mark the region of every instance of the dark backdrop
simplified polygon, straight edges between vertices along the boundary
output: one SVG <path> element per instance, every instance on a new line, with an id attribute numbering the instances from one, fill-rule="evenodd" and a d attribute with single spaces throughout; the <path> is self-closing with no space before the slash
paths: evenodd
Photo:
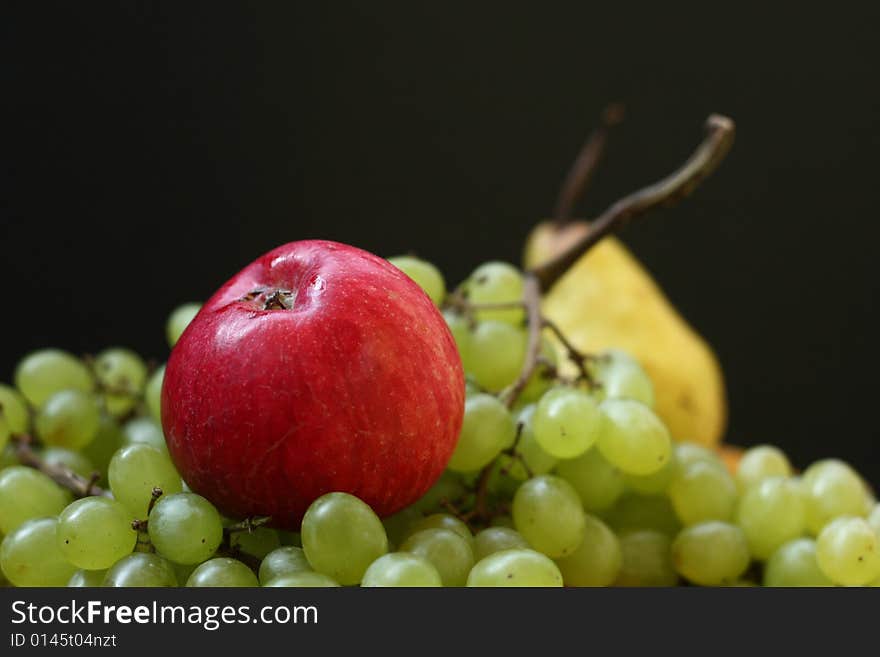
<path id="1" fill-rule="evenodd" d="M 204 298 L 254 256 L 282 242 L 309 237 L 338 239 L 386 255 L 412 250 L 440 264 L 453 282 L 486 258 L 517 260 L 530 225 L 551 210 L 558 182 L 605 102 L 623 99 L 630 110 L 582 212 L 596 213 L 621 194 L 665 174 L 688 154 L 700 137 L 702 120 L 714 110 L 737 119 L 739 138 L 727 163 L 691 200 L 628 228 L 623 236 L 695 326 L 715 345 L 726 371 L 732 412 L 729 438 L 737 443 L 776 442 L 790 451 L 800 465 L 820 456 L 842 455 L 880 483 L 880 458 L 876 444 L 878 363 L 876 289 L 878 105 L 876 17 L 838 2 L 814 12 L 802 4 L 794 14 L 708 3 L 420 3 L 28 2 L 2 5 L 3 174 L 0 267 L 5 298 L 0 375 L 7 380 L 22 352 L 50 344 L 86 353 L 121 342 L 159 360 L 165 357 L 163 318 L 180 301 Z"/>

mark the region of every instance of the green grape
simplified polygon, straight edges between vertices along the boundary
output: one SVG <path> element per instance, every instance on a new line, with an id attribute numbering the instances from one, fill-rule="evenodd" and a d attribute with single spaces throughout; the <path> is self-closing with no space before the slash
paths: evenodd
<path id="1" fill-rule="evenodd" d="M 20 465 L 14 446 L 8 444 L 4 449 L 0 450 L 0 473 L 4 469 L 11 466 Z"/>
<path id="2" fill-rule="evenodd" d="M 597 443 L 599 449 L 607 460 L 627 474 L 640 475 L 648 475 L 661 469 L 672 458 L 672 442 L 668 429 L 649 407 L 637 401 L 628 399 L 606 399 L 599 407 L 604 419 Z"/>
<path id="3" fill-rule="evenodd" d="M 15 374 L 15 384 L 24 397 L 35 407 L 39 408 L 53 395 L 64 390 L 73 390 L 85 393 L 93 392 L 94 380 L 88 368 L 81 360 L 66 352 L 55 349 L 45 349 L 34 352 L 27 356 L 18 364 Z"/>
<path id="4" fill-rule="evenodd" d="M 163 365 L 154 371 L 148 380 L 145 389 L 145 401 L 150 415 L 157 423 L 161 422 L 161 392 L 164 379 L 165 365 Z"/>
<path id="5" fill-rule="evenodd" d="M 541 475 L 527 481 L 520 486 L 513 499 L 512 511 L 515 527 L 534 549 L 554 559 L 572 554 L 578 547 L 583 539 L 585 523 L 583 507 L 576 491 L 568 482 L 559 477 L 551 475 Z"/>
<path id="6" fill-rule="evenodd" d="M 873 508 L 868 517 L 868 523 L 876 533 L 880 536 L 880 504 L 875 504 Z"/>
<path id="7" fill-rule="evenodd" d="M 35 518 L 47 516 L 57 516 L 71 501 L 71 494 L 60 487 L 46 475 L 34 469 L 24 466 L 12 466 L 0 471 L 0 532 L 9 535 L 25 521 Z"/>
<path id="8" fill-rule="evenodd" d="M 77 569 L 69 563 L 59 549 L 56 538 L 56 529 L 59 522 L 54 518 L 35 518 L 25 522 L 7 535 L 0 546 L 0 568 L 9 582 L 18 587 L 64 587 Z"/>
<path id="9" fill-rule="evenodd" d="M 673 451 L 672 458 L 657 471 L 647 475 L 624 475 L 623 478 L 627 487 L 632 490 L 643 494 L 652 495 L 657 495 L 667 492 L 672 481 L 679 467 L 675 455 L 675 451 Z"/>
<path id="10" fill-rule="evenodd" d="M 231 534 L 230 543 L 231 548 L 253 556 L 258 559 L 262 559 L 270 553 L 281 546 L 280 538 L 275 530 L 265 527 L 258 527 L 251 531 L 239 531 Z"/>
<path id="11" fill-rule="evenodd" d="M 435 528 L 441 528 L 453 531 L 461 536 L 473 547 L 474 543 L 474 538 L 468 526 L 458 518 L 449 514 L 441 513 L 437 513 L 422 518 L 413 523 L 410 527 L 407 535 L 411 535 L 423 530 Z"/>
<path id="12" fill-rule="evenodd" d="M 880 538 L 863 518 L 851 516 L 841 516 L 827 523 L 816 540 L 816 557 L 820 569 L 833 583 L 846 586 L 863 586 L 880 576 Z"/>
<path id="13" fill-rule="evenodd" d="M 22 434 L 28 431 L 30 420 L 27 403 L 22 395 L 16 389 L 0 383 L 0 416 L 4 417 L 9 430 L 13 434 Z"/>
<path id="14" fill-rule="evenodd" d="M 675 571 L 671 556 L 671 540 L 668 535 L 651 530 L 639 530 L 624 533 L 619 538 L 622 555 L 622 565 L 618 576 L 614 583 L 615 586 L 643 587 L 666 587 L 675 586 L 678 582 L 678 575 Z"/>
<path id="15" fill-rule="evenodd" d="M 181 479 L 167 455 L 148 445 L 137 444 L 124 447 L 116 452 L 109 465 L 108 476 L 111 490 L 115 498 L 126 506 L 136 518 L 145 518 L 152 495 L 153 488 L 159 488 L 166 495 L 182 492 Z"/>
<path id="16" fill-rule="evenodd" d="M 514 419 L 516 424 L 521 426 L 519 439 L 516 443 L 517 457 L 503 454 L 499 457 L 499 465 L 507 471 L 508 476 L 518 481 L 524 481 L 531 476 L 549 473 L 556 466 L 558 459 L 545 452 L 536 441 L 533 430 L 532 421 L 536 405 L 529 404 L 518 411 Z"/>
<path id="17" fill-rule="evenodd" d="M 622 553 L 619 539 L 602 520 L 590 514 L 584 514 L 584 527 L 580 543 L 576 550 L 564 557 L 554 559 L 561 572 L 566 586 L 585 587 L 600 587 L 609 586 L 618 578 L 622 565 Z"/>
<path id="18" fill-rule="evenodd" d="M 540 358 L 531 376 L 520 394 L 519 401 L 523 403 L 535 403 L 553 386 L 556 380 L 556 372 L 558 365 L 558 354 L 553 344 L 546 336 L 542 336 L 539 354 Z"/>
<path id="19" fill-rule="evenodd" d="M 625 487 L 623 476 L 619 470 L 612 465 L 595 449 L 589 449 L 586 453 L 574 459 L 560 461 L 556 470 L 558 475 L 572 485 L 578 494 L 584 508 L 589 512 L 596 512 L 608 508 L 613 505 L 623 492 Z"/>
<path id="20" fill-rule="evenodd" d="M 527 548 L 512 548 L 495 552 L 477 562 L 468 575 L 467 587 L 563 587 L 563 578 L 557 565 L 545 555 Z"/>
<path id="21" fill-rule="evenodd" d="M 258 587 L 259 583 L 256 576 L 244 563 L 231 558 L 217 557 L 201 563 L 191 574 L 186 583 L 186 587 Z"/>
<path id="22" fill-rule="evenodd" d="M 40 455 L 45 464 L 52 467 L 64 467 L 81 476 L 87 479 L 95 472 L 95 468 L 89 459 L 83 453 L 60 447 L 49 447 L 41 450 Z"/>
<path id="23" fill-rule="evenodd" d="M 681 524 L 668 498 L 663 495 L 645 495 L 626 491 L 611 508 L 601 514 L 608 525 L 618 533 L 635 530 L 651 530 L 673 536 L 681 529 Z"/>
<path id="24" fill-rule="evenodd" d="M 470 323 L 468 319 L 462 315 L 452 311 L 444 311 L 443 316 L 454 339 L 463 363 L 469 362 L 471 356 L 472 348 L 471 350 L 472 335 Z"/>
<path id="25" fill-rule="evenodd" d="M 101 586 L 108 587 L 177 587 L 178 583 L 174 569 L 170 562 L 158 555 L 153 553 L 136 552 L 118 560 L 108 571 Z"/>
<path id="26" fill-rule="evenodd" d="M 87 588 L 101 587 L 106 576 L 106 570 L 86 570 L 80 569 L 75 572 L 67 582 L 67 587 L 89 587 Z"/>
<path id="27" fill-rule="evenodd" d="M 0 409 L 0 451 L 4 450 L 9 440 L 11 433 L 8 423 L 5 417 L 2 412 L 2 409 Z"/>
<path id="28" fill-rule="evenodd" d="M 457 533 L 448 529 L 434 528 L 418 532 L 408 537 L 399 550 L 424 558 L 434 566 L 440 575 L 444 587 L 460 587 L 465 585 L 468 575 L 474 563 L 473 551 L 469 542 Z"/>
<path id="29" fill-rule="evenodd" d="M 364 575 L 361 583 L 361 587 L 439 587 L 443 586 L 440 574 L 431 562 L 421 556 L 405 552 L 396 552 L 386 554 L 380 557 L 369 566 Z"/>
<path id="30" fill-rule="evenodd" d="M 370 507 L 355 496 L 340 492 L 333 492 L 321 496 L 311 504 L 302 520 L 301 533 L 304 551 L 314 570 L 329 576 L 343 585 L 352 585 L 360 582 L 368 566 L 380 556 L 388 552 L 388 542 L 384 527 L 379 519 Z"/>
<path id="31" fill-rule="evenodd" d="M 433 511 L 438 508 L 442 501 L 451 501 L 461 498 L 467 491 L 460 477 L 455 473 L 448 470 L 442 474 L 440 478 L 428 491 L 424 496 L 411 505 L 413 508 L 421 513 L 425 513 Z"/>
<path id="32" fill-rule="evenodd" d="M 423 290 L 438 307 L 443 301 L 446 295 L 446 285 L 442 274 L 439 269 L 429 262 L 412 256 L 396 256 L 388 259 L 390 263 L 402 271 L 423 289 Z"/>
<path id="33" fill-rule="evenodd" d="M 145 417 L 137 417 L 127 422 L 122 429 L 125 445 L 131 445 L 140 443 L 149 445 L 164 453 L 168 453 L 167 445 L 162 428 L 153 419 Z"/>
<path id="34" fill-rule="evenodd" d="M 461 354 L 465 371 L 470 374 L 481 388 L 493 392 L 498 392 L 514 382 L 522 369 L 527 348 L 527 334 L 523 328 L 497 321 L 482 321 L 469 333 L 467 349 Z"/>
<path id="35" fill-rule="evenodd" d="M 809 538 L 797 538 L 785 544 L 773 553 L 764 566 L 763 579 L 763 585 L 769 587 L 828 587 L 834 585 L 820 569 L 816 557 L 816 544 L 814 540 Z"/>
<path id="36" fill-rule="evenodd" d="M 167 319 L 166 326 L 166 335 L 170 348 L 174 346 L 186 328 L 195 317 L 201 308 L 201 304 L 195 303 L 186 303 L 175 308 Z"/>
<path id="37" fill-rule="evenodd" d="M 512 418 L 506 406 L 495 397 L 485 394 L 478 394 L 466 399 L 463 424 L 458 442 L 448 464 L 449 469 L 460 472 L 471 472 L 479 470 L 488 464 L 504 449 L 512 445 L 516 434 L 516 429 Z"/>
<path id="38" fill-rule="evenodd" d="M 134 549 L 138 534 L 132 527 L 132 517 L 126 508 L 117 501 L 102 497 L 93 496 L 77 500 L 65 508 L 58 517 L 57 538 L 60 551 L 69 562 L 81 569 L 94 570 L 107 569 Z"/>
<path id="39" fill-rule="evenodd" d="M 667 493 L 676 512 L 683 525 L 687 526 L 710 520 L 730 520 L 733 516 L 736 505 L 738 490 L 733 478 L 725 468 L 705 462 L 696 462 L 682 468 L 678 468 L 669 485 Z"/>
<path id="40" fill-rule="evenodd" d="M 837 517 L 847 515 L 858 516 L 864 514 L 866 493 L 864 484 L 856 472 L 841 460 L 825 460 L 814 463 L 804 473 L 801 479 L 806 497 L 807 525 L 810 532 L 817 535 L 827 523 Z"/>
<path id="41" fill-rule="evenodd" d="M 746 571 L 750 563 L 748 544 L 744 534 L 740 528 L 729 523 L 718 521 L 709 521 L 687 527 L 680 532 L 672 544 L 672 561 L 678 573 L 695 584 L 706 586 L 718 586 L 733 583 Z"/>
<path id="42" fill-rule="evenodd" d="M 742 529 L 747 539 L 752 556 L 759 560 L 766 560 L 782 545 L 802 535 L 806 528 L 806 513 L 800 488 L 793 480 L 782 477 L 769 477 L 751 485 L 745 492 L 739 502 L 736 514 L 736 522 Z"/>
<path id="43" fill-rule="evenodd" d="M 610 349 L 603 352 L 595 365 L 593 373 L 605 397 L 615 399 L 629 399 L 638 401 L 652 408 L 655 400 L 653 383 L 638 362 L 626 353 L 616 349 Z"/>
<path id="44" fill-rule="evenodd" d="M 299 572 L 280 576 L 273 579 L 264 584 L 265 587 L 281 587 L 304 588 L 308 587 L 317 588 L 339 587 L 341 585 L 329 576 L 315 572 Z"/>
<path id="45" fill-rule="evenodd" d="M 474 558 L 478 562 L 491 554 L 505 550 L 517 548 L 530 548 L 529 544 L 521 534 L 512 528 L 496 526 L 484 529 L 476 534 L 474 544 Z"/>
<path id="46" fill-rule="evenodd" d="M 723 462 L 716 453 L 709 449 L 698 444 L 687 442 L 679 442 L 674 445 L 674 451 L 673 460 L 678 468 L 685 468 L 695 462 L 706 462 L 722 467 L 726 467 Z"/>
<path id="47" fill-rule="evenodd" d="M 100 408 L 92 395 L 75 390 L 63 390 L 55 394 L 45 402 L 35 418 L 35 428 L 42 442 L 48 445 L 66 447 L 72 449 L 80 449 L 87 445 L 97 434 L 100 423 Z"/>
<path id="48" fill-rule="evenodd" d="M 303 572 L 311 572 L 312 568 L 307 559 L 304 552 L 301 548 L 290 546 L 283 546 L 275 549 L 263 558 L 259 570 L 259 581 L 264 585 L 268 582 L 278 577 Z"/>
<path id="49" fill-rule="evenodd" d="M 140 356 L 130 350 L 119 348 L 112 348 L 102 352 L 96 357 L 93 366 L 97 380 L 102 391 L 107 410 L 111 415 L 119 417 L 130 411 L 136 404 L 139 396 L 143 393 L 147 377 L 147 368 Z"/>
<path id="50" fill-rule="evenodd" d="M 792 468 L 785 454 L 778 448 L 768 445 L 760 445 L 746 450 L 743 454 L 737 467 L 736 478 L 740 488 L 744 490 L 770 477 L 789 477 L 792 473 Z"/>
<path id="51" fill-rule="evenodd" d="M 523 298 L 523 276 L 517 268 L 504 262 L 487 262 L 476 269 L 464 284 L 464 289 L 470 302 L 474 304 L 501 304 L 521 302 Z M 525 317 L 524 310 L 520 308 L 480 310 L 475 313 L 480 321 L 491 320 L 503 322 L 514 325 L 522 324 Z"/>
<path id="52" fill-rule="evenodd" d="M 389 547 L 396 547 L 410 534 L 409 529 L 411 525 L 424 517 L 421 511 L 416 507 L 411 505 L 392 515 L 381 519 L 389 541 Z"/>
<path id="53" fill-rule="evenodd" d="M 105 414 L 102 414 L 97 432 L 92 441 L 79 452 L 91 462 L 96 470 L 106 477 L 112 457 L 123 445 L 123 435 L 121 429 L 115 419 Z"/>
<path id="54" fill-rule="evenodd" d="M 560 459 L 574 458 L 586 452 L 596 441 L 601 431 L 602 416 L 594 400 L 584 391 L 566 387 L 558 387 L 550 390 L 542 396 L 531 418 L 535 439 L 539 446 L 548 454 Z"/>
<path id="55" fill-rule="evenodd" d="M 176 579 L 178 583 L 186 583 L 199 564 L 178 564 L 173 562 L 169 562 L 174 570 Z"/>
<path id="56" fill-rule="evenodd" d="M 148 531 L 151 542 L 158 552 L 170 560 L 182 564 L 193 564 L 200 563 L 211 557 L 223 540 L 223 527 L 219 513 L 209 501 L 196 494 L 183 492 L 174 494 L 165 494 L 157 502 L 149 515 Z"/>

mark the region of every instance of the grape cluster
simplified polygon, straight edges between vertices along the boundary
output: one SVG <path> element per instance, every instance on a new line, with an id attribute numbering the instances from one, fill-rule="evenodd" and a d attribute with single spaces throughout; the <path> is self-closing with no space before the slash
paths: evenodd
<path id="1" fill-rule="evenodd" d="M 880 585 L 880 509 L 868 486 L 852 468 L 838 460 L 819 461 L 797 474 L 781 450 L 765 445 L 746 450 L 734 471 L 712 449 L 676 440 L 653 410 L 653 384 L 640 364 L 619 349 L 591 355 L 577 353 L 549 324 L 541 330 L 538 357 L 528 369 L 530 336 L 522 273 L 506 263 L 485 263 L 451 294 L 435 266 L 411 256 L 391 261 L 416 281 L 442 310 L 466 369 L 467 398 L 459 442 L 443 476 L 420 501 L 382 520 L 364 502 L 345 492 L 331 492 L 312 502 L 297 533 L 268 528 L 264 519 L 225 519 L 208 500 L 190 491 L 170 459 L 159 419 L 163 368 L 151 368 L 135 352 L 112 348 L 82 360 L 60 350 L 42 350 L 25 357 L 16 369 L 14 386 L 0 386 L 0 582 L 18 586 L 267 586 L 278 587 L 591 586 L 756 585 L 781 586 Z M 189 303 L 173 312 L 165 328 L 172 347 L 199 307 Z"/>

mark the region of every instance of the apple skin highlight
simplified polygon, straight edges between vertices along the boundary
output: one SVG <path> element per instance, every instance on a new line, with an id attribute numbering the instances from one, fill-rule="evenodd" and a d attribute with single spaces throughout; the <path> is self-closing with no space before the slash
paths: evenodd
<path id="1" fill-rule="evenodd" d="M 420 498 L 441 475 L 455 447 L 462 424 L 465 392 L 461 359 L 441 313 L 417 284 L 385 260 L 355 247 L 327 241 L 299 241 L 280 246 L 248 265 L 215 293 L 183 333 L 168 360 L 162 392 L 162 421 L 171 457 L 188 485 L 231 517 L 271 516 L 274 527 L 296 529 L 310 503 L 325 492 L 342 491 L 358 496 L 384 518 Z"/>

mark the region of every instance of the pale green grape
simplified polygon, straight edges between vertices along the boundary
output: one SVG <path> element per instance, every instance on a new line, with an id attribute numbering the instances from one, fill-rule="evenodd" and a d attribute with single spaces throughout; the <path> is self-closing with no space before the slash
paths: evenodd
<path id="1" fill-rule="evenodd" d="M 27 403 L 22 395 L 16 389 L 0 383 L 0 416 L 4 417 L 8 428 L 11 433 L 16 434 L 27 433 L 30 421 Z"/>
<path id="2" fill-rule="evenodd" d="M 467 587 L 563 587 L 563 578 L 557 565 L 545 555 L 527 548 L 514 548 L 495 552 L 477 562 L 468 575 Z"/>
<path id="3" fill-rule="evenodd" d="M 672 442 L 668 429 L 649 407 L 637 401 L 628 399 L 607 399 L 599 406 L 604 420 L 597 443 L 599 449 L 607 460 L 627 474 L 640 475 L 648 475 L 661 469 L 672 458 Z"/>
<path id="4" fill-rule="evenodd" d="M 531 404 L 522 408 L 515 416 L 515 422 L 522 426 L 520 436 L 516 446 L 517 456 L 513 457 L 503 453 L 499 459 L 500 465 L 507 470 L 507 475 L 518 481 L 524 481 L 531 476 L 549 473 L 556 466 L 558 459 L 543 450 L 535 438 L 532 423 L 532 419 L 537 405 Z"/>
<path id="5" fill-rule="evenodd" d="M 763 479 L 747 488 L 739 502 L 736 514 L 736 522 L 742 529 L 747 539 L 752 556 L 759 560 L 766 560 L 782 545 L 802 535 L 806 529 L 806 513 L 802 493 L 795 481 L 786 478 L 775 476 Z"/>
<path id="6" fill-rule="evenodd" d="M 186 587 L 258 587 L 259 583 L 256 576 L 244 563 L 231 558 L 217 557 L 201 563 L 191 574 L 186 583 Z"/>
<path id="7" fill-rule="evenodd" d="M 106 570 L 97 570 L 93 571 L 80 569 L 75 572 L 67 582 L 67 587 L 101 587 L 106 576 Z"/>
<path id="8" fill-rule="evenodd" d="M 628 474 L 623 476 L 626 486 L 630 489 L 637 492 L 649 495 L 655 495 L 667 492 L 672 481 L 679 467 L 675 457 L 676 452 L 673 451 L 672 458 L 656 472 L 646 475 L 632 475 Z"/>
<path id="9" fill-rule="evenodd" d="M 278 577 L 303 572 L 311 572 L 312 568 L 307 559 L 303 550 L 293 546 L 283 546 L 275 549 L 264 557 L 259 568 L 259 580 L 263 585 Z"/>
<path id="10" fill-rule="evenodd" d="M 856 472 L 844 462 L 836 460 L 824 460 L 813 464 L 805 471 L 801 479 L 806 496 L 807 524 L 810 531 L 817 535 L 829 521 L 837 517 L 847 515 L 858 516 L 864 514 L 866 490 L 864 484 Z"/>
<path id="11" fill-rule="evenodd" d="M 94 438 L 81 451 L 82 455 L 86 457 L 101 474 L 106 477 L 112 457 L 123 445 L 123 435 L 120 427 L 114 418 L 105 414 L 101 416 L 98 430 Z"/>
<path id="12" fill-rule="evenodd" d="M 521 534 L 512 528 L 496 526 L 484 529 L 476 534 L 474 544 L 474 558 L 478 562 L 491 554 L 505 550 L 517 548 L 530 548 L 529 544 Z"/>
<path id="13" fill-rule="evenodd" d="M 523 276 L 517 268 L 504 262 L 487 262 L 478 267 L 465 282 L 464 289 L 469 301 L 475 304 L 502 304 L 522 301 L 523 295 Z M 504 309 L 480 310 L 475 314 L 480 321 L 493 320 L 515 325 L 521 324 L 524 320 L 524 310 L 520 308 Z"/>
<path id="14" fill-rule="evenodd" d="M 563 558 L 556 559 L 556 563 L 562 574 L 566 586 L 585 587 L 602 587 L 611 585 L 617 578 L 622 566 L 622 553 L 619 539 L 601 519 L 586 513 L 581 543 L 574 552 Z"/>
<path id="15" fill-rule="evenodd" d="M 584 507 L 588 512 L 596 512 L 611 507 L 623 492 L 625 487 L 623 474 L 612 465 L 595 449 L 589 449 L 586 453 L 574 459 L 559 461 L 556 471 L 558 475 L 572 485 L 577 492 Z"/>
<path id="16" fill-rule="evenodd" d="M 653 384 L 649 377 L 637 361 L 623 351 L 615 349 L 608 349 L 601 354 L 593 369 L 594 375 L 605 397 L 617 399 L 630 399 L 638 401 L 649 407 L 653 407 L 655 398 Z"/>
<path id="17" fill-rule="evenodd" d="M 46 475 L 34 469 L 24 466 L 12 466 L 0 471 L 0 532 L 9 535 L 25 521 L 35 518 L 47 516 L 57 516 L 71 501 L 71 494 L 60 487 Z"/>
<path id="18" fill-rule="evenodd" d="M 161 427 L 151 418 L 143 417 L 137 417 L 127 422 L 122 429 L 125 444 L 130 445 L 141 443 L 149 445 L 165 453 L 168 453 L 167 445 L 164 434 Z"/>
<path id="19" fill-rule="evenodd" d="M 483 389 L 496 393 L 514 382 L 522 369 L 527 347 L 527 334 L 523 328 L 497 321 L 481 321 L 469 334 L 467 350 L 461 353 L 464 368 Z"/>
<path id="20" fill-rule="evenodd" d="M 535 403 L 554 385 L 556 378 L 556 369 L 558 365 L 558 355 L 553 343 L 545 336 L 541 336 L 540 359 L 526 385 L 520 394 L 519 401 L 523 403 Z"/>
<path id="21" fill-rule="evenodd" d="M 112 348 L 101 352 L 94 361 L 93 367 L 97 380 L 102 391 L 107 410 L 113 416 L 121 416 L 128 412 L 134 407 L 146 384 L 147 368 L 140 356 L 130 350 L 119 348 Z"/>
<path id="22" fill-rule="evenodd" d="M 151 417 L 157 422 L 161 422 L 161 392 L 164 379 L 165 365 L 162 365 L 152 374 L 147 382 L 145 390 L 145 401 Z"/>
<path id="23" fill-rule="evenodd" d="M 663 495 L 645 495 L 632 492 L 625 492 L 611 508 L 601 514 L 608 525 L 618 533 L 634 530 L 653 530 L 673 537 L 681 528 L 681 524 L 668 498 Z"/>
<path id="24" fill-rule="evenodd" d="M 462 536 L 473 548 L 474 542 L 474 538 L 468 526 L 458 518 L 449 514 L 441 513 L 437 513 L 422 518 L 414 522 L 409 529 L 408 536 L 426 529 L 439 528 L 448 529 Z"/>
<path id="25" fill-rule="evenodd" d="M 275 530 L 265 527 L 258 527 L 251 531 L 239 531 L 231 534 L 230 543 L 231 548 L 253 556 L 258 559 L 262 559 L 270 553 L 281 546 L 280 538 Z"/>
<path id="26" fill-rule="evenodd" d="M 674 445 L 674 455 L 673 460 L 678 468 L 684 468 L 695 462 L 705 462 L 717 465 L 722 467 L 726 467 L 723 462 L 716 453 L 709 449 L 698 444 L 687 442 L 679 442 Z"/>
<path id="27" fill-rule="evenodd" d="M 59 549 L 56 538 L 57 519 L 53 518 L 34 518 L 23 523 L 5 537 L 0 545 L 0 568 L 9 582 L 18 587 L 61 587 L 65 586 L 77 568 L 69 563 Z"/>
<path id="28" fill-rule="evenodd" d="M 744 534 L 740 528 L 729 523 L 718 521 L 709 521 L 687 527 L 680 532 L 672 544 L 672 561 L 678 573 L 693 583 L 704 586 L 718 586 L 734 583 L 746 570 L 750 563 L 748 544 Z"/>
<path id="29" fill-rule="evenodd" d="M 424 260 L 411 256 L 396 256 L 388 259 L 390 263 L 402 271 L 423 289 L 423 290 L 438 307 L 443 301 L 446 295 L 446 285 L 442 274 L 436 266 Z"/>
<path id="30" fill-rule="evenodd" d="M 166 336 L 170 347 L 174 346 L 186 328 L 198 313 L 201 308 L 201 304 L 195 303 L 186 303 L 175 308 L 167 319 L 166 326 Z"/>
<path id="31" fill-rule="evenodd" d="M 650 530 L 639 530 L 624 533 L 619 538 L 622 555 L 622 565 L 618 576 L 614 583 L 615 586 L 643 587 L 666 587 L 675 586 L 678 582 L 678 576 L 672 563 L 671 550 L 672 541 L 668 535 Z"/>
<path id="32" fill-rule="evenodd" d="M 472 338 L 471 327 L 468 319 L 460 314 L 450 311 L 444 311 L 443 316 L 452 335 L 463 363 L 468 363 L 471 357 L 471 346 Z"/>
<path id="33" fill-rule="evenodd" d="M 458 442 L 448 464 L 449 469 L 460 472 L 471 472 L 479 470 L 492 461 L 501 451 L 513 443 L 516 433 L 514 422 L 506 406 L 493 396 L 485 394 L 478 394 L 467 399 L 465 403 L 464 419 Z"/>
<path id="34" fill-rule="evenodd" d="M 321 496 L 310 505 L 302 521 L 301 534 L 304 551 L 314 570 L 330 576 L 342 585 L 359 584 L 368 566 L 380 556 L 388 552 L 388 541 L 383 525 L 371 508 L 355 496 L 340 491 Z"/>
<path id="35" fill-rule="evenodd" d="M 421 556 L 405 552 L 395 552 L 381 556 L 369 566 L 364 575 L 361 583 L 361 587 L 439 587 L 443 586 L 440 574 L 429 560 Z"/>
<path id="36" fill-rule="evenodd" d="M 108 587 L 178 587 L 178 581 L 171 563 L 157 554 L 151 553 L 137 552 L 120 559 L 108 571 L 101 586 Z"/>
<path id="37" fill-rule="evenodd" d="M 126 506 L 136 518 L 145 518 L 152 495 L 153 488 L 159 488 L 166 496 L 182 491 L 182 482 L 168 456 L 155 448 L 144 444 L 125 446 L 116 452 L 111 461 L 109 468 L 109 481 L 111 490 L 115 498 Z"/>
<path id="38" fill-rule="evenodd" d="M 880 538 L 863 518 L 851 516 L 841 516 L 827 523 L 816 540 L 816 557 L 820 570 L 834 583 L 847 586 L 863 586 L 880 576 Z"/>
<path id="39" fill-rule="evenodd" d="M 407 538 L 400 548 L 401 552 L 408 552 L 425 559 L 431 563 L 439 573 L 443 586 L 450 587 L 460 587 L 465 585 L 468 575 L 474 563 L 473 551 L 469 542 L 457 533 L 448 529 L 434 528 L 424 530 L 416 533 Z"/>
<path id="40" fill-rule="evenodd" d="M 706 462 L 696 462 L 682 468 L 678 468 L 669 485 L 667 493 L 676 512 L 683 525 L 687 526 L 710 520 L 732 520 L 736 505 L 738 490 L 733 478 L 725 468 Z"/>
<path id="41" fill-rule="evenodd" d="M 193 564 L 200 563 L 211 557 L 221 543 L 223 536 L 223 529 L 220 515 L 209 501 L 194 493 L 164 494 L 155 505 L 149 516 L 148 528 L 150 540 L 158 552 L 170 560 L 182 564 Z"/>
<path id="42" fill-rule="evenodd" d="M 789 477 L 792 473 L 792 467 L 786 455 L 778 448 L 768 445 L 760 445 L 746 450 L 743 454 L 737 467 L 736 478 L 738 483 L 743 490 L 770 477 Z"/>
<path id="43" fill-rule="evenodd" d="M 880 536 L 880 504 L 875 504 L 873 509 L 868 517 L 868 523 L 876 533 Z"/>
<path id="44" fill-rule="evenodd" d="M 566 387 L 558 387 L 550 390 L 542 396 L 532 416 L 532 427 L 536 442 L 546 453 L 560 459 L 574 458 L 586 452 L 596 441 L 601 432 L 602 416 L 594 400 L 584 391 Z"/>
<path id="45" fill-rule="evenodd" d="M 54 467 L 65 467 L 77 474 L 88 479 L 96 469 L 88 458 L 80 452 L 60 447 L 49 447 L 41 450 L 40 455 L 45 464 Z"/>
<path id="46" fill-rule="evenodd" d="M 313 572 L 298 572 L 279 576 L 262 585 L 266 587 L 319 588 L 339 587 L 341 585 L 330 577 L 321 573 Z"/>
<path id="47" fill-rule="evenodd" d="M 93 496 L 77 500 L 65 508 L 58 517 L 57 538 L 60 551 L 69 562 L 81 569 L 94 570 L 107 569 L 134 549 L 138 534 L 132 527 L 132 517 L 126 508 L 117 501 L 102 497 Z"/>
<path id="48" fill-rule="evenodd" d="M 525 482 L 519 487 L 513 500 L 512 513 L 516 529 L 534 549 L 552 558 L 559 558 L 573 553 L 578 547 L 583 539 L 585 523 L 583 507 L 576 491 L 568 482 L 559 477 L 551 475 L 541 475 Z"/>
<path id="49" fill-rule="evenodd" d="M 80 449 L 87 445 L 98 433 L 100 422 L 100 409 L 94 397 L 90 394 L 74 390 L 63 390 L 52 395 L 40 409 L 35 419 L 35 427 L 38 435 L 44 444 L 75 449 Z"/>
<path id="50" fill-rule="evenodd" d="M 63 390 L 74 390 L 87 393 L 94 389 L 94 382 L 91 372 L 81 360 L 66 352 L 55 349 L 45 349 L 34 352 L 27 356 L 18 364 L 15 374 L 15 386 L 33 406 L 39 408 L 53 395 Z"/>
<path id="51" fill-rule="evenodd" d="M 816 544 L 814 540 L 809 538 L 798 538 L 783 545 L 768 559 L 764 567 L 763 580 L 763 585 L 769 587 L 824 587 L 833 586 L 833 582 L 820 570 L 816 556 Z"/>

